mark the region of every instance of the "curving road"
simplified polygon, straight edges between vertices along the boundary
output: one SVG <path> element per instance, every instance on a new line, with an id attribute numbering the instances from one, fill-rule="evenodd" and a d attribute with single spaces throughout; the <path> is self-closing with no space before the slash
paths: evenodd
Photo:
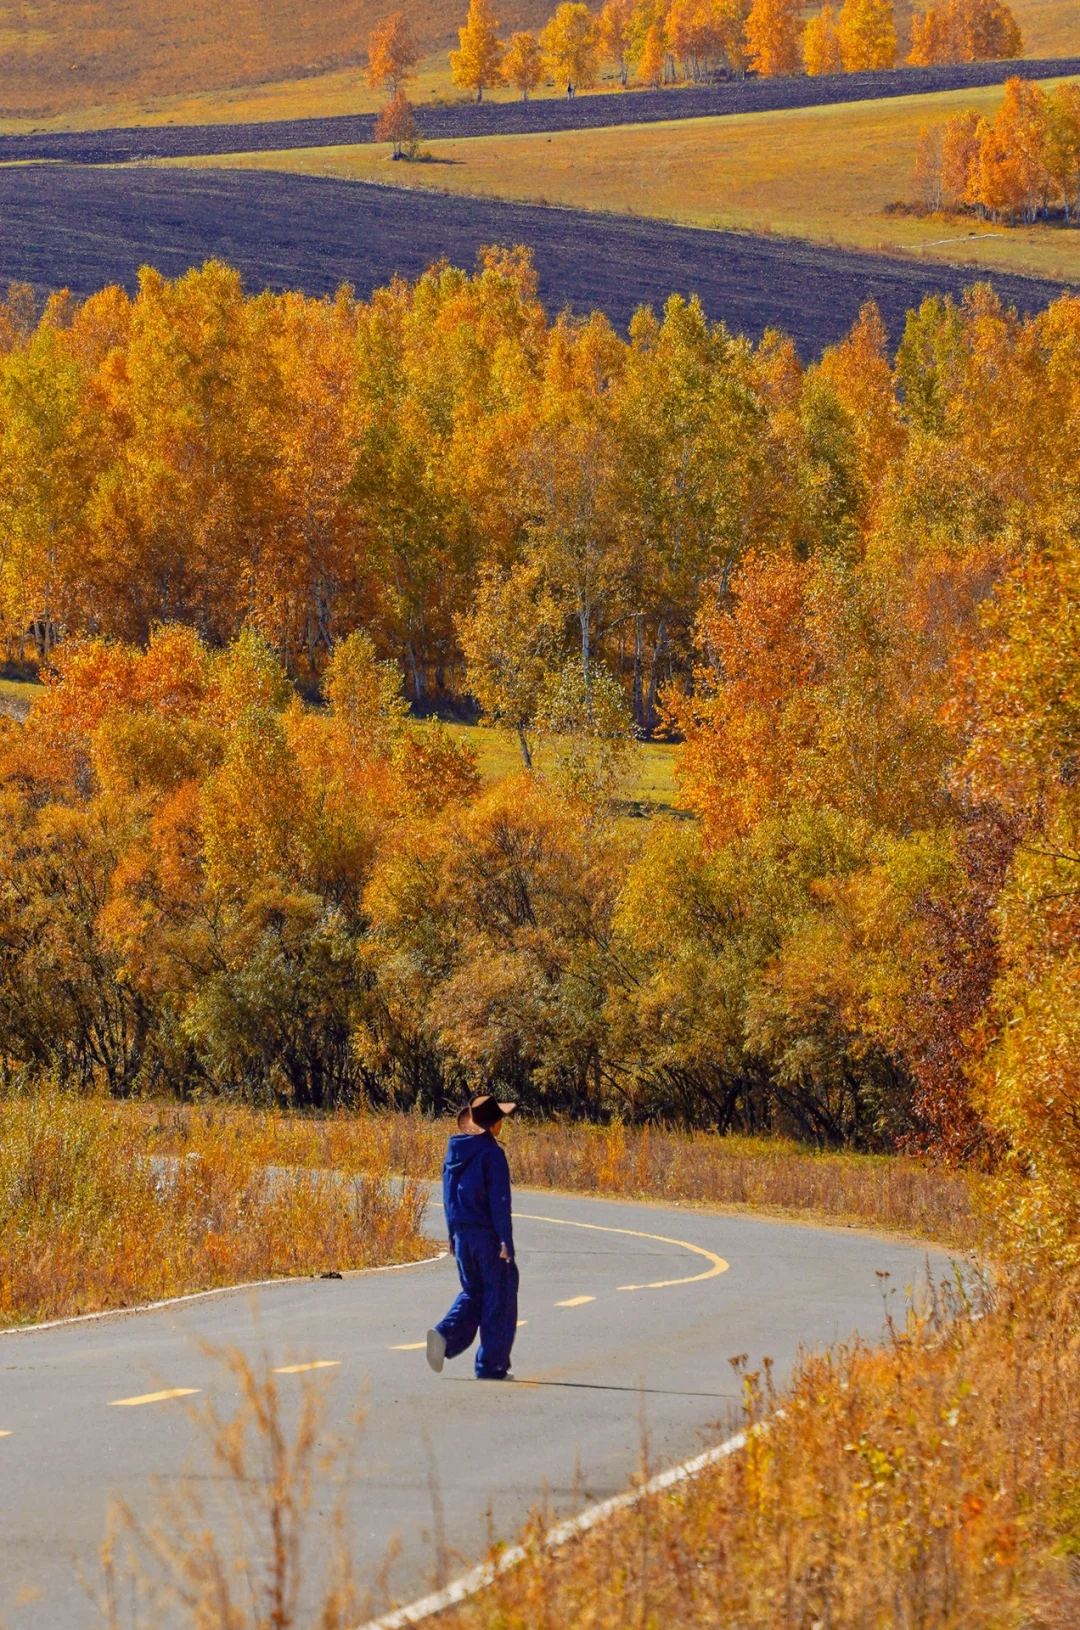
<path id="1" fill-rule="evenodd" d="M 408 1600 L 482 1555 L 490 1530 L 509 1538 L 545 1489 L 555 1513 L 619 1492 L 638 1467 L 644 1420 L 653 1466 L 678 1462 L 727 1428 L 738 1406 L 738 1387 L 728 1358 L 745 1352 L 754 1366 L 767 1354 L 783 1376 L 801 1347 L 882 1330 L 883 1293 L 901 1307 L 906 1287 L 947 1268 L 945 1256 L 855 1231 L 783 1224 L 745 1216 L 517 1191 L 515 1226 L 523 1286 L 514 1385 L 476 1384 L 468 1357 L 432 1376 L 421 1348 L 426 1327 L 444 1312 L 457 1285 L 448 1259 L 411 1268 L 220 1294 L 150 1311 L 4 1334 L 0 1339 L 0 1620 L 8 1630 L 87 1630 L 99 1622 L 80 1577 L 93 1580 L 110 1490 L 144 1511 L 153 1510 L 156 1480 L 173 1491 L 193 1478 L 226 1522 L 227 1495 L 190 1423 L 187 1401 L 228 1403 L 234 1384 L 203 1344 L 234 1346 L 278 1369 L 285 1400 L 297 1399 L 304 1371 L 320 1367 L 331 1388 L 324 1435 L 340 1439 L 359 1399 L 366 1405 L 366 1425 L 350 1483 L 352 1540 L 361 1577 L 372 1578 L 395 1538 L 402 1548 L 387 1580 L 392 1597 Z M 318 1488 L 316 1508 L 330 1508 L 332 1490 Z M 440 1233 L 443 1219 L 434 1204 L 430 1232 Z"/>

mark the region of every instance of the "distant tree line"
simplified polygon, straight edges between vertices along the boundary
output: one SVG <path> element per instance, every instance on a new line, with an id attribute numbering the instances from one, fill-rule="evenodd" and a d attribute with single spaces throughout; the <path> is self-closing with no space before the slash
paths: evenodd
<path id="1" fill-rule="evenodd" d="M 706 82 L 719 75 L 863 72 L 893 68 L 899 55 L 893 0 L 844 0 L 839 9 L 829 4 L 804 23 L 797 0 L 609 0 L 595 13 L 579 0 L 564 0 L 538 35 L 523 30 L 502 41 L 490 0 L 472 0 L 450 61 L 454 83 L 482 100 L 485 90 L 511 84 L 525 100 L 546 79 L 565 86 L 568 97 L 597 84 L 603 63 L 610 63 L 624 88 L 632 76 L 647 86 Z M 1020 57 L 1023 47 L 1019 27 L 1004 0 L 947 0 L 913 19 L 909 64 L 920 65 Z M 385 87 L 399 100 L 422 54 L 405 15 L 398 11 L 373 30 L 369 44 L 368 84 Z"/>

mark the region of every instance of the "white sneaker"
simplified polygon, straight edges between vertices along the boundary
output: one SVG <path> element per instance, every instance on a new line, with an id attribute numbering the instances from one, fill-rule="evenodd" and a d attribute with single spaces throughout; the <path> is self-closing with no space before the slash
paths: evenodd
<path id="1" fill-rule="evenodd" d="M 437 1329 L 430 1329 L 427 1334 L 426 1357 L 430 1368 L 437 1373 L 441 1373 L 444 1363 L 447 1345 L 446 1340 Z"/>

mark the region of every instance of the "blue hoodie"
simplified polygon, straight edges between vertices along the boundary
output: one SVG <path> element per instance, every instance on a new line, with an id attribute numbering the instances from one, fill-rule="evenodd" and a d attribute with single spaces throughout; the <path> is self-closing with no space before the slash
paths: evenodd
<path id="1" fill-rule="evenodd" d="M 453 1239 L 460 1228 L 482 1228 L 494 1232 L 511 1257 L 514 1253 L 512 1232 L 510 1175 L 506 1156 L 491 1132 L 480 1134 L 457 1134 L 450 1138 L 443 1170 L 443 1198 L 448 1234 Z"/>

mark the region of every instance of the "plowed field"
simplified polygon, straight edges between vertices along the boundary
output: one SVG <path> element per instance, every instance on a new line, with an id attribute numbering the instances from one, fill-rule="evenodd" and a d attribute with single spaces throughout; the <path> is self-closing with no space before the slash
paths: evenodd
<path id="1" fill-rule="evenodd" d="M 440 256 L 470 268 L 482 244 L 527 244 L 534 253 L 542 296 L 551 311 L 601 309 L 621 326 L 642 301 L 660 305 L 670 293 L 699 294 L 709 315 L 756 339 L 770 325 L 790 333 L 807 359 L 843 335 L 868 296 L 876 297 L 894 340 L 900 336 L 906 311 L 931 292 L 959 294 L 972 277 L 964 269 L 826 249 L 799 242 L 689 229 L 622 217 L 513 205 L 338 181 L 270 174 L 42 165 L 0 169 L 0 277 L 26 279 L 42 291 L 67 286 L 82 295 L 113 281 L 133 286 L 139 265 L 150 264 L 172 277 L 214 255 L 238 266 L 250 288 L 298 288 L 319 296 L 348 280 L 363 295 L 398 274 L 413 278 Z M 1003 298 L 1024 310 L 1039 310 L 1060 292 L 1061 284 L 1001 275 L 993 280 Z"/>

